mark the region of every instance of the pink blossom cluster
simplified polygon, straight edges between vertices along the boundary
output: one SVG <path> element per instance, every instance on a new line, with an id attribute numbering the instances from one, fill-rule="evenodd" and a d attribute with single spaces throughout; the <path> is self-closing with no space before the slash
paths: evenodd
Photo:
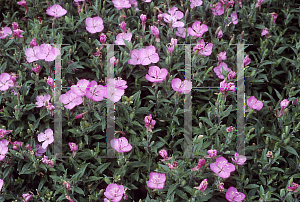
<path id="1" fill-rule="evenodd" d="M 57 56 L 61 54 L 59 49 L 51 46 L 50 44 L 43 44 L 39 46 L 34 46 L 33 48 L 29 48 L 25 50 L 25 53 L 27 61 L 30 63 L 35 62 L 33 61 L 43 60 L 43 59 L 48 62 L 53 61 L 55 60 Z"/>
<path id="2" fill-rule="evenodd" d="M 159 56 L 156 52 L 156 48 L 152 45 L 150 46 L 149 46 L 144 49 L 138 49 L 140 50 L 134 49 L 134 50 L 130 52 L 131 58 L 132 59 L 128 60 L 128 64 L 133 65 L 140 65 L 138 64 L 144 65 L 148 65 L 152 63 L 157 63 L 159 60 Z"/>
<path id="3" fill-rule="evenodd" d="M 49 160 L 47 156 L 44 155 L 44 156 L 41 161 L 45 164 L 46 164 L 50 167 L 53 167 L 54 165 L 54 161 L 53 160 Z"/>

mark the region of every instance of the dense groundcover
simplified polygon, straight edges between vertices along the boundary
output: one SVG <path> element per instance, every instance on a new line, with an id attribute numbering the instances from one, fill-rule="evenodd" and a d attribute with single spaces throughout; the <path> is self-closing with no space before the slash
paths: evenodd
<path id="1" fill-rule="evenodd" d="M 156 202 L 205 201 L 300 201 L 298 185 L 300 177 L 299 171 L 300 97 L 300 2 L 295 0 L 244 0 L 202 0 L 163 1 L 159 0 L 77 0 L 71 1 L 45 0 L 0 1 L 0 121 L 0 201 L 136 201 Z M 239 105 L 245 105 L 241 111 Z"/>

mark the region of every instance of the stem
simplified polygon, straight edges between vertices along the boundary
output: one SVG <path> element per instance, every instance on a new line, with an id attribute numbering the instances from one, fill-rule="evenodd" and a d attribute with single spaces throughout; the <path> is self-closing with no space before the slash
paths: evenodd
<path id="1" fill-rule="evenodd" d="M 155 87 L 156 91 L 155 92 L 156 106 L 156 117 L 158 117 L 158 101 L 157 97 L 158 91 L 158 86 L 156 85 Z"/>

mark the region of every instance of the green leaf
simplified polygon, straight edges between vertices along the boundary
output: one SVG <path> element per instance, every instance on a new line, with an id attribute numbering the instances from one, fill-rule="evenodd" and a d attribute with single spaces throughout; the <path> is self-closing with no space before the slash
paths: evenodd
<path id="1" fill-rule="evenodd" d="M 183 199 L 186 199 L 184 200 L 188 201 L 188 197 L 186 193 L 181 190 L 177 189 L 175 191 L 177 195 Z"/>
<path id="2" fill-rule="evenodd" d="M 97 173 L 103 174 L 102 173 L 103 171 L 108 168 L 111 163 L 112 162 L 107 162 L 109 163 L 103 163 L 94 171 Z"/>
<path id="3" fill-rule="evenodd" d="M 277 96 L 281 101 L 282 99 L 282 97 L 280 93 L 274 88 L 275 91 Z"/>
<path id="4" fill-rule="evenodd" d="M 255 184 L 249 184 L 244 188 L 247 189 L 252 189 L 259 188 L 259 185 Z"/>
<path id="5" fill-rule="evenodd" d="M 232 110 L 232 105 L 230 105 L 227 109 L 220 114 L 221 118 L 222 119 L 228 116 Z"/>
<path id="6" fill-rule="evenodd" d="M 80 194 L 85 196 L 84 192 L 80 187 L 76 186 L 75 185 L 74 191 Z"/>
<path id="7" fill-rule="evenodd" d="M 178 183 L 174 184 L 170 185 L 170 186 L 167 193 L 167 197 L 169 200 L 169 198 L 173 192 L 174 192 L 177 187 Z"/>
<path id="8" fill-rule="evenodd" d="M 199 119 L 203 121 L 209 125 L 211 127 L 213 127 L 213 124 L 208 118 L 204 117 L 199 117 Z"/>
<path id="9" fill-rule="evenodd" d="M 290 153 L 296 155 L 299 159 L 299 156 L 296 150 L 293 148 L 289 146 L 284 146 L 285 149 Z"/>

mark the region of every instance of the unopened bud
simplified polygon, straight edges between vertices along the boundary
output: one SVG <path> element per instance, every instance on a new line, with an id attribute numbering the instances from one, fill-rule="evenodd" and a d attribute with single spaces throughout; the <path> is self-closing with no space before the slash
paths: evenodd
<path id="1" fill-rule="evenodd" d="M 267 145 L 269 141 L 269 137 L 266 137 L 266 143 Z"/>
<path id="2" fill-rule="evenodd" d="M 249 132 L 251 133 L 252 132 L 256 129 L 255 128 L 251 128 Z"/>
<path id="3" fill-rule="evenodd" d="M 233 34 L 231 38 L 230 43 L 231 45 L 233 43 L 235 38 L 235 34 Z"/>
<path id="4" fill-rule="evenodd" d="M 70 48 L 69 50 L 69 54 L 72 54 L 72 49 Z"/>
<path id="5" fill-rule="evenodd" d="M 264 127 L 262 127 L 260 131 L 260 133 L 263 133 L 264 131 Z"/>
<path id="6" fill-rule="evenodd" d="M 284 111 L 284 115 L 286 115 L 288 111 L 288 109 L 287 107 Z"/>
<path id="7" fill-rule="evenodd" d="M 244 31 L 242 31 L 241 36 L 240 42 L 241 40 L 242 42 L 242 40 L 244 36 Z"/>
<path id="8" fill-rule="evenodd" d="M 221 28 L 222 27 L 218 27 L 215 33 L 215 37 L 216 37 Z"/>
<path id="9" fill-rule="evenodd" d="M 189 13 L 189 9 L 187 9 L 185 13 L 185 21 L 187 21 L 187 18 Z"/>
<path id="10" fill-rule="evenodd" d="M 17 95 L 17 99 L 20 100 L 20 93 L 18 91 Z"/>
<path id="11" fill-rule="evenodd" d="M 55 26 L 55 22 L 53 22 L 52 24 L 52 28 L 54 31 Z"/>

